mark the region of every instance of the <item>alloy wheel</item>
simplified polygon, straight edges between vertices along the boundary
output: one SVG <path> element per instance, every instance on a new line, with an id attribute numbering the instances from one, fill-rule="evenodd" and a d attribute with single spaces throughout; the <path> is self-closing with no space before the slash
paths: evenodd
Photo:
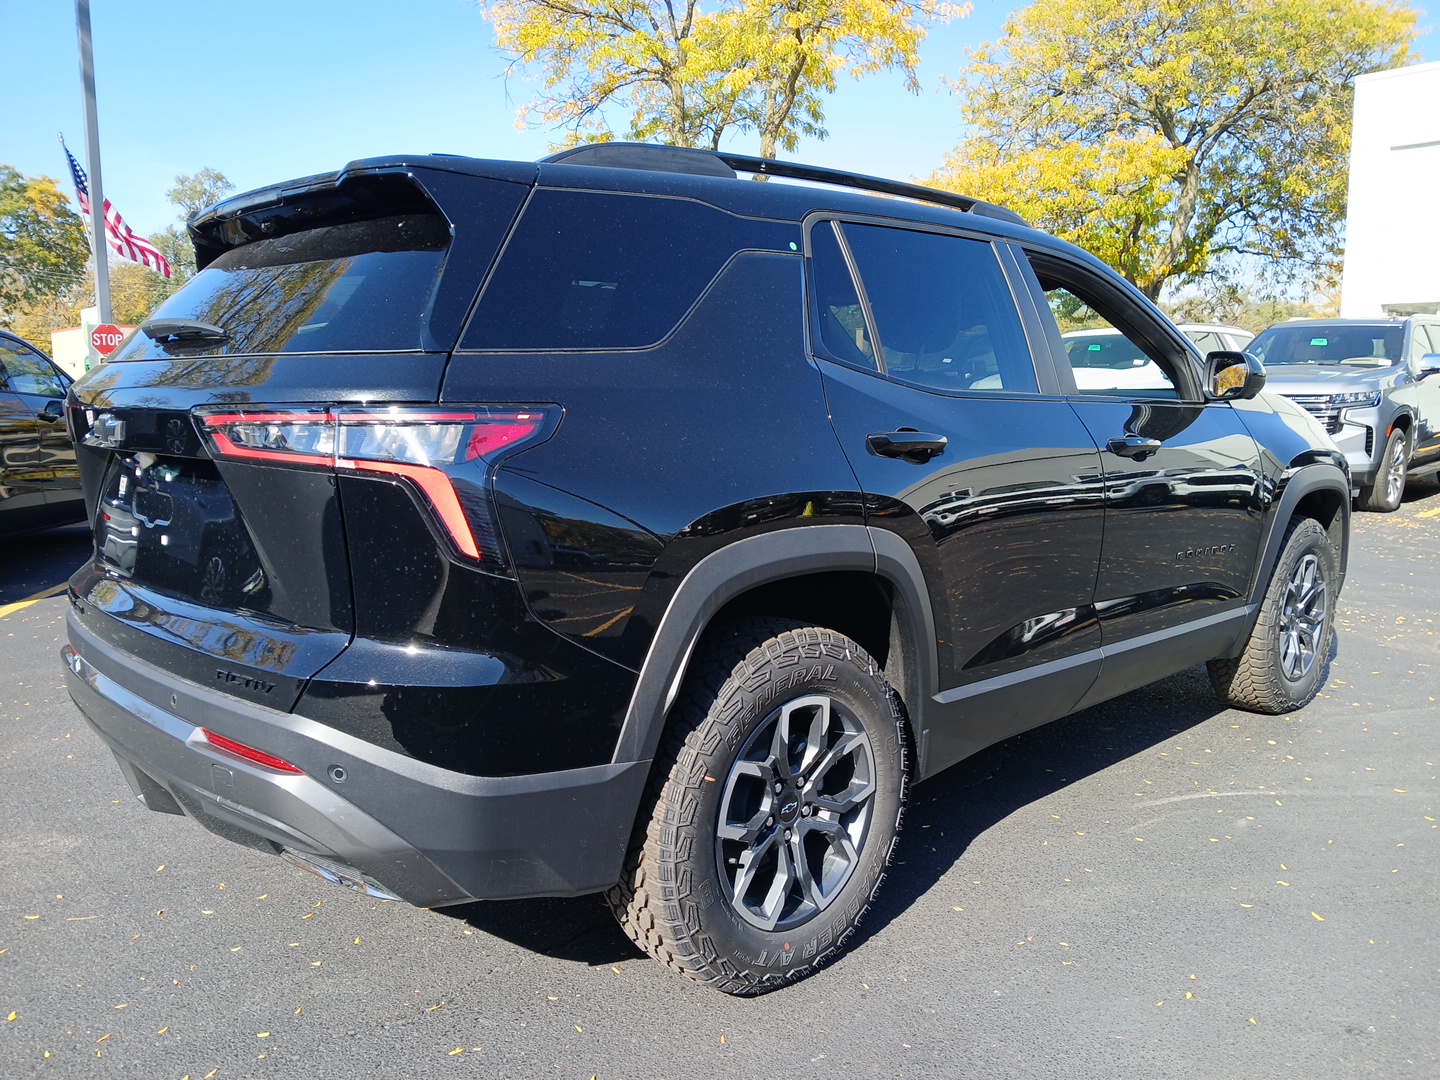
<path id="1" fill-rule="evenodd" d="M 1308 674 L 1315 661 L 1321 644 L 1328 611 L 1326 586 L 1322 564 L 1314 552 L 1307 552 L 1296 565 L 1287 584 L 1280 616 L 1280 660 L 1283 673 L 1288 680 L 1295 683 Z"/>
<path id="2" fill-rule="evenodd" d="M 877 788 L 873 747 L 859 719 L 843 703 L 827 695 L 809 695 L 783 704 L 758 725 L 742 748 L 726 777 L 718 814 L 716 852 L 720 881 L 734 910 L 749 923 L 766 931 L 785 930 L 806 922 L 830 905 L 853 874 L 864 850 Z"/>
<path id="3" fill-rule="evenodd" d="M 1386 495 L 1389 503 L 1399 505 L 1406 478 L 1405 439 L 1392 440 L 1392 447 L 1386 467 Z"/>

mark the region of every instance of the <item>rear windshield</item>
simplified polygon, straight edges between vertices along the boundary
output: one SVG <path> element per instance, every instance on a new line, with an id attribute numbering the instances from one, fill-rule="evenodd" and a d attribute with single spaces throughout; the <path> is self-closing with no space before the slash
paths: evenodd
<path id="1" fill-rule="evenodd" d="M 1402 359 L 1404 325 L 1377 324 L 1317 325 L 1281 325 L 1264 330 L 1247 348 L 1267 365 L 1306 364 L 1369 366 L 1387 366 Z"/>
<path id="2" fill-rule="evenodd" d="M 405 214 L 326 226 L 251 243 L 223 253 L 155 311 L 150 318 L 190 320 L 219 327 L 227 338 L 185 338 L 162 345 L 137 332 L 113 360 L 137 360 L 181 356 L 260 353 L 412 351 L 420 348 L 422 327 L 451 238 L 445 220 L 433 214 Z"/>

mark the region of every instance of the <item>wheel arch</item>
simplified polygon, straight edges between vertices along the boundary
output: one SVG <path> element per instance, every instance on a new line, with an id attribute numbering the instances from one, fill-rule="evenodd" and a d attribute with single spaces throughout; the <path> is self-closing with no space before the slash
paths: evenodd
<path id="1" fill-rule="evenodd" d="M 853 638 L 875 656 L 904 703 L 913 737 L 921 731 L 923 705 L 936 693 L 936 643 L 933 614 L 918 560 L 903 539 L 888 531 L 857 525 L 820 525 L 784 529 L 741 539 L 706 556 L 686 574 L 668 604 L 640 672 L 623 722 L 613 762 L 649 761 L 655 754 L 670 711 L 706 630 L 731 616 L 762 614 L 806 618 L 830 617 L 819 623 Z M 841 586 L 867 588 L 855 610 L 847 612 L 835 596 Z M 814 589 L 831 586 L 831 595 L 815 597 Z"/>
<path id="2" fill-rule="evenodd" d="M 1252 585 L 1249 601 L 1257 614 L 1280 554 L 1280 549 L 1289 522 L 1296 516 L 1313 518 L 1324 528 L 1337 553 L 1340 579 L 1336 589 L 1343 585 L 1348 563 L 1348 544 L 1352 509 L 1348 477 L 1343 470 L 1328 462 L 1316 462 L 1300 466 L 1289 477 L 1278 496 Z"/>

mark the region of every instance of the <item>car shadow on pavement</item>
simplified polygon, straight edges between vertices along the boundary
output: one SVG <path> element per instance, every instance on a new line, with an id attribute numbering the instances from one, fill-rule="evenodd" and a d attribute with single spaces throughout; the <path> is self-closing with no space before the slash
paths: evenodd
<path id="1" fill-rule="evenodd" d="M 960 859 L 978 836 L 1016 811 L 1196 727 L 1225 710 L 1212 691 L 1204 665 L 1198 665 L 1163 680 L 1006 740 L 961 762 L 912 790 L 901 841 L 883 889 L 849 946 L 857 949 L 932 888 Z"/>
<path id="2" fill-rule="evenodd" d="M 977 837 L 1018 810 L 1146 750 L 1159 746 L 1225 711 L 1212 690 L 1204 665 L 1197 665 L 1168 678 L 1001 742 L 959 763 L 913 789 L 901 841 L 883 889 L 846 949 L 855 950 L 901 915 L 945 876 Z M 594 966 L 641 958 L 643 954 L 624 936 L 600 896 L 483 902 L 439 910 L 483 932 L 557 959 Z M 1322 685 L 1338 652 L 1338 635 L 1333 638 Z"/>
<path id="3" fill-rule="evenodd" d="M 1009 739 L 959 763 L 913 790 L 901 843 L 883 890 L 850 944 L 855 949 L 905 911 L 939 881 L 979 835 L 1020 808 L 1202 723 L 1224 710 L 1212 692 L 1203 666 L 1197 666 L 1160 682 Z M 640 958 L 641 952 L 624 936 L 600 896 L 484 902 L 437 910 L 465 921 L 478 930 L 554 958 L 593 966 Z"/>

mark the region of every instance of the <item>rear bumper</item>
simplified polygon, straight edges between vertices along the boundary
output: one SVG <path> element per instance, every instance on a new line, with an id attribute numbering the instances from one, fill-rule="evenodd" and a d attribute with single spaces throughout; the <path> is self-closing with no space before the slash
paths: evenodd
<path id="1" fill-rule="evenodd" d="M 517 777 L 474 777 L 445 770 L 378 747 L 305 718 L 220 695 L 125 654 L 92 635 L 71 612 L 67 618 L 70 644 L 62 650 L 71 697 L 111 750 L 141 803 L 157 811 L 188 814 L 226 838 L 275 853 L 287 849 L 315 870 L 315 858 L 339 865 L 341 881 L 424 906 L 539 895 L 574 895 L 604 889 L 617 880 L 650 763 L 636 762 Z M 218 749 L 204 738 L 201 727 L 282 758 L 303 770 L 303 775 L 278 772 Z"/>

